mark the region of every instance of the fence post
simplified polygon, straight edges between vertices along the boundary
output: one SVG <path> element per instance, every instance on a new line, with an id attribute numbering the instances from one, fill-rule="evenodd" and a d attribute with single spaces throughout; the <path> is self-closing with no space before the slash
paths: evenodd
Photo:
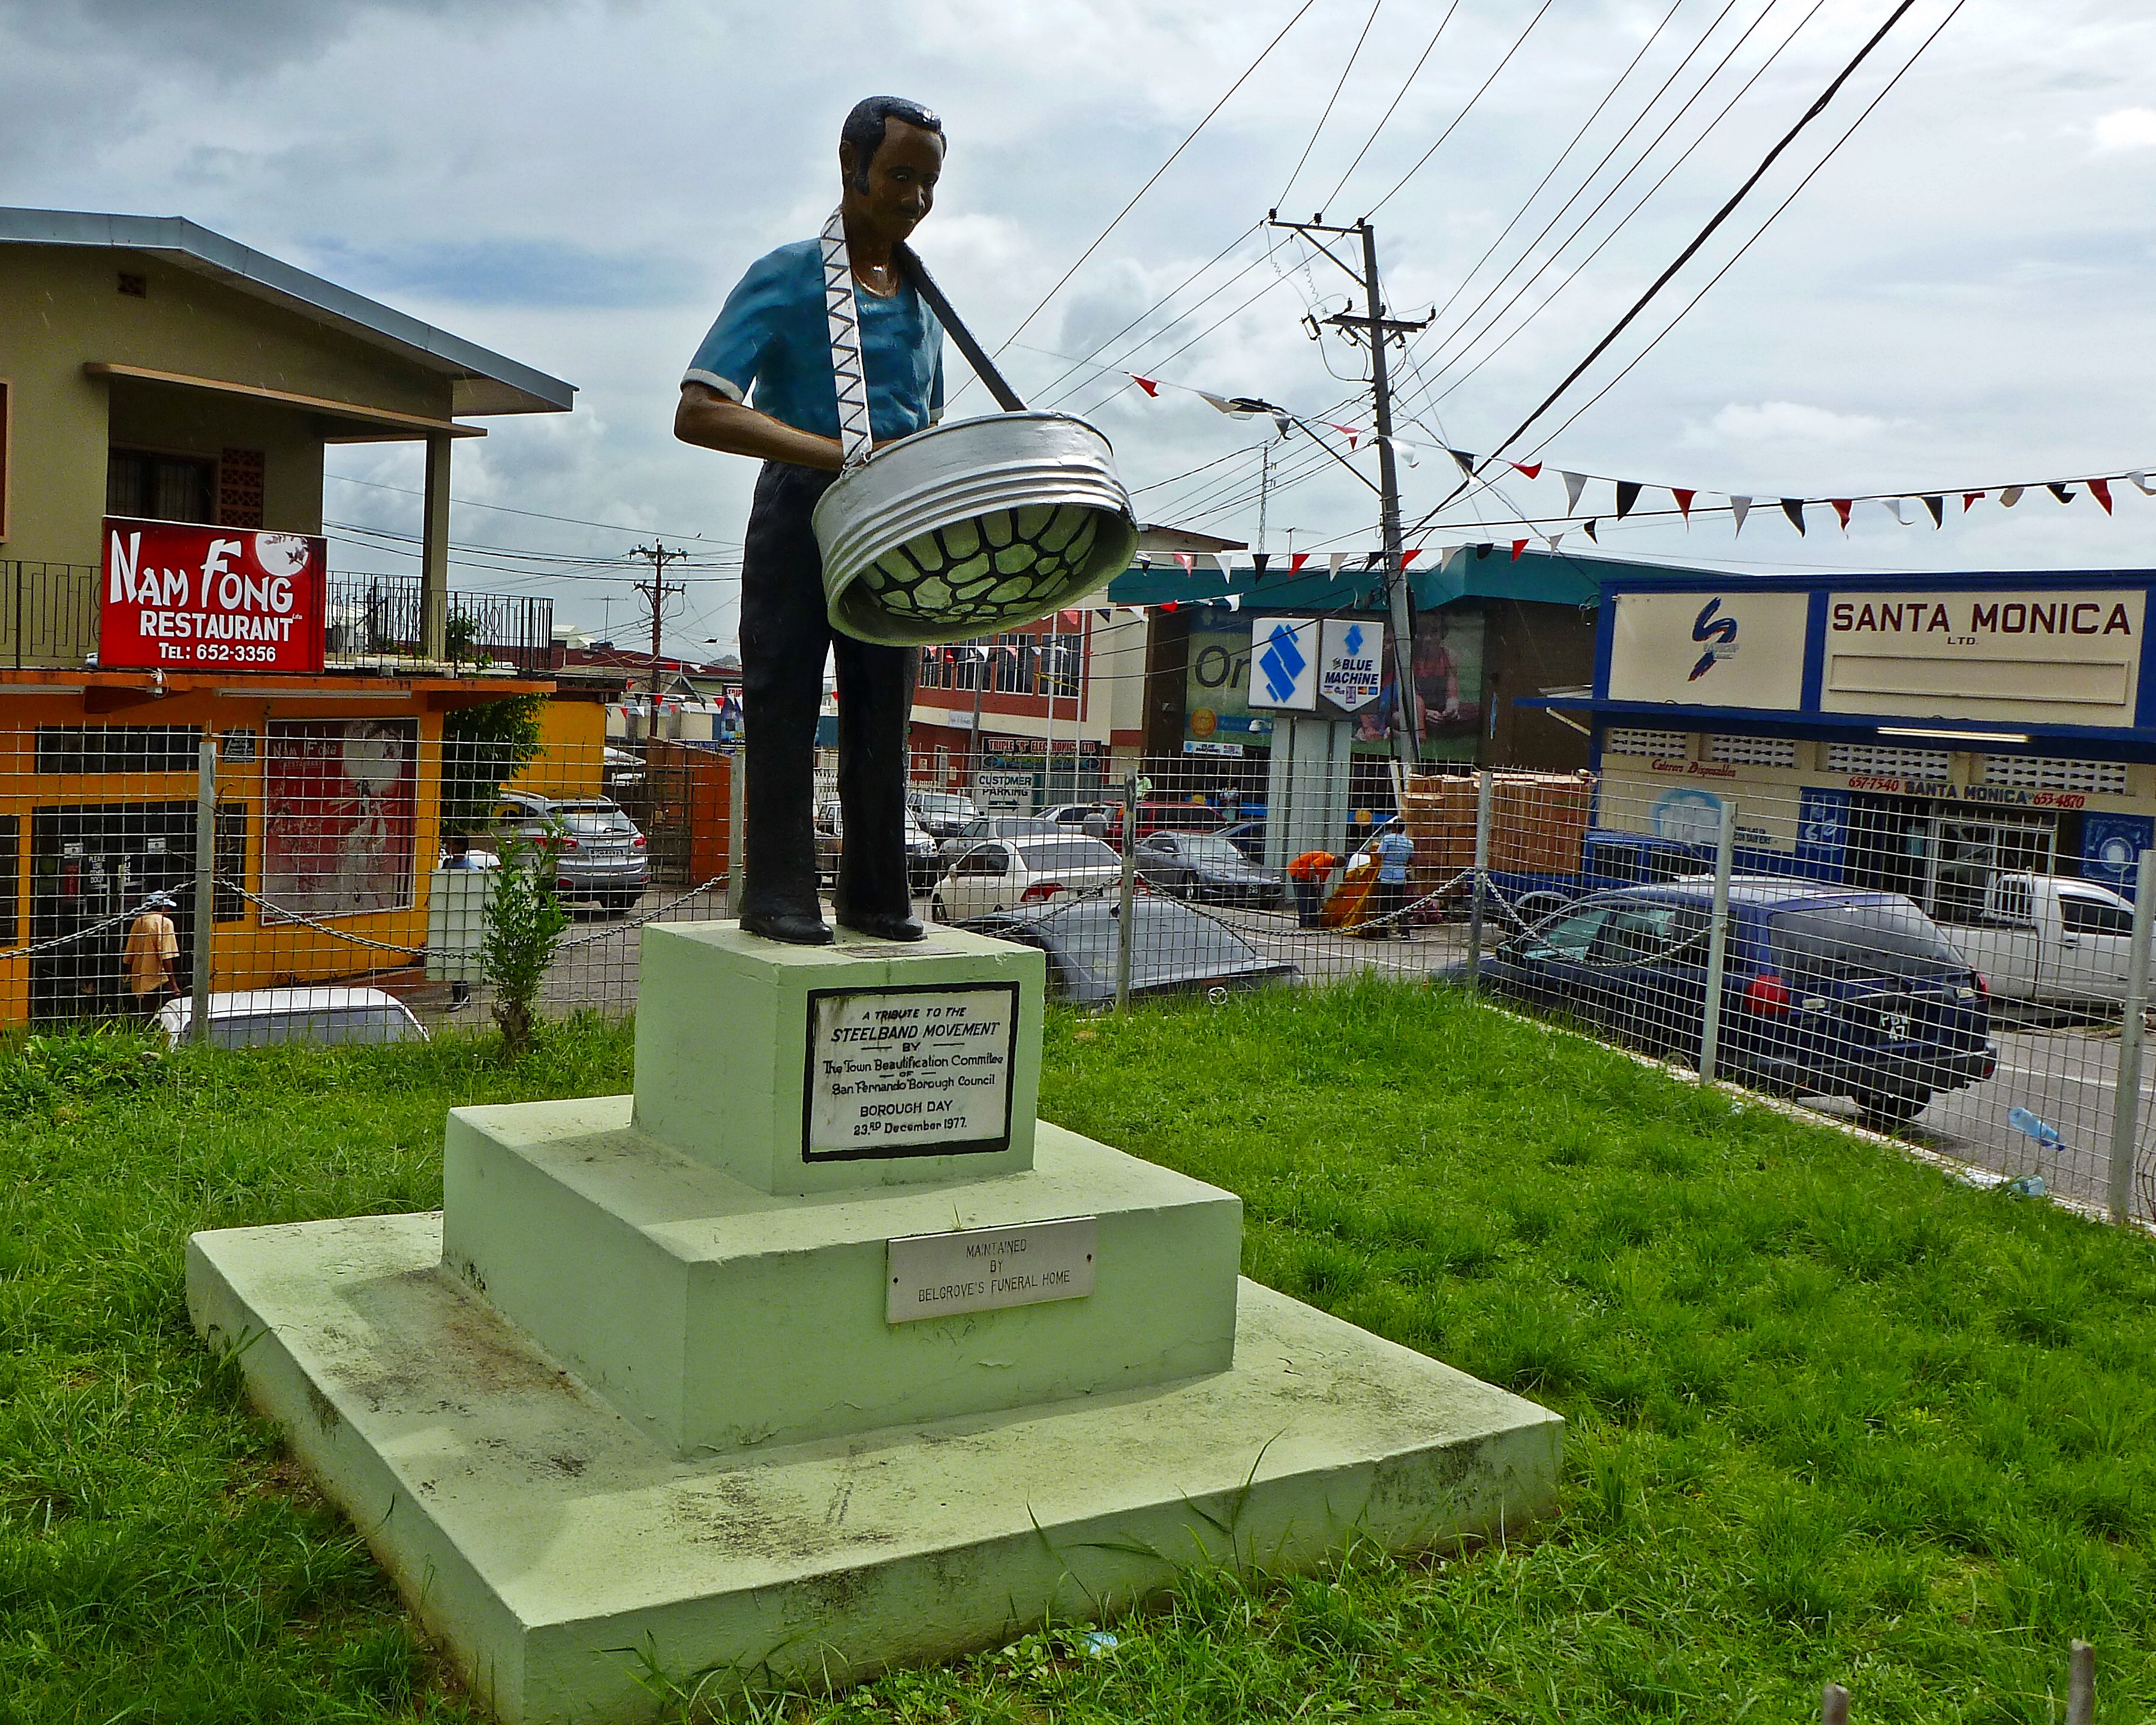
<path id="1" fill-rule="evenodd" d="M 2092 1644 L 2076 1638 L 2070 1645 L 2070 1686 L 2066 1718 L 2067 1725 L 2095 1725 L 2095 1651 Z"/>
<path id="2" fill-rule="evenodd" d="M 1720 824 L 1718 828 L 1706 964 L 1706 978 L 1698 1063 L 1702 1082 L 1712 1083 L 1716 1076 L 1726 956 L 1729 892 L 1738 810 L 1735 800 L 1725 798 L 1722 803 Z"/>
<path id="3" fill-rule="evenodd" d="M 192 917 L 190 1040 L 205 1045 L 209 1038 L 214 918 L 215 823 L 217 793 L 217 744 L 213 735 L 206 732 L 199 747 L 196 819 Z"/>
<path id="4" fill-rule="evenodd" d="M 746 747 L 737 746 L 729 758 L 729 788 L 727 877 L 726 906 L 727 916 L 738 918 L 741 910 L 745 861 L 745 801 Z"/>
<path id="5" fill-rule="evenodd" d="M 1476 815 L 1466 964 L 1468 985 L 1471 988 L 1479 985 L 1491 824 L 1492 775 L 1488 768 L 1477 770 Z"/>
<path id="6" fill-rule="evenodd" d="M 2143 850 L 2138 858 L 2126 995 L 2123 1005 L 2115 1086 L 2108 1188 L 2108 1206 L 2111 1220 L 2122 1225 L 2131 1219 L 2133 1165 L 2138 1136 L 2143 1035 L 2148 999 L 2152 911 L 2156 911 L 2156 850 Z"/>
<path id="7" fill-rule="evenodd" d="M 1850 1692 L 1840 1685 L 1830 1682 L 1824 1686 L 1820 1712 L 1821 1725 L 1847 1725 Z"/>
<path id="8" fill-rule="evenodd" d="M 1135 860 L 1136 806 L 1142 793 L 1139 788 L 1142 781 L 1134 774 L 1125 778 L 1122 829 L 1122 847 L 1117 924 L 1117 947 L 1115 1009 L 1118 1014 L 1127 1014 L 1132 957 L 1136 866 Z"/>

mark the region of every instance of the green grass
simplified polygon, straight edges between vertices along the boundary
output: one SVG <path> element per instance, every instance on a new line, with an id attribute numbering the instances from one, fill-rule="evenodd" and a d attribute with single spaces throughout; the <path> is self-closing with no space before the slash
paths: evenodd
<path id="1" fill-rule="evenodd" d="M 1172 1602 L 1116 1625 L 1117 1646 L 1099 1657 L 1061 1629 L 947 1667 L 896 1674 L 837 1699 L 784 1698 L 757 1710 L 817 1720 L 1805 1719 L 1828 1678 L 1850 1684 L 1857 1719 L 2046 1721 L 2062 1717 L 2067 1638 L 2097 1642 L 2106 1720 L 2140 1719 L 2156 1706 L 2150 1538 L 2156 1530 L 2156 1248 L 2046 1206 L 1962 1188 L 1884 1149 L 1676 1083 L 1615 1054 L 1425 991 L 1373 984 L 1050 1023 L 1044 1085 L 1048 1117 L 1243 1194 L 1248 1273 L 1341 1316 L 1557 1407 L 1572 1421 L 1562 1514 L 1532 1540 L 1446 1560 L 1358 1556 L 1333 1574 L 1294 1581 L 1194 1574 Z M 0 1069 L 7 1178 L 0 1205 L 0 1720 L 371 1719 L 465 1715 L 351 1533 L 314 1500 L 186 1330 L 179 1246 L 191 1229 L 435 1204 L 440 1112 L 452 1102 L 621 1088 L 627 1039 L 584 1028 L 506 1067 L 485 1045 L 183 1061 L 139 1083 L 131 1054 L 64 1050 Z"/>

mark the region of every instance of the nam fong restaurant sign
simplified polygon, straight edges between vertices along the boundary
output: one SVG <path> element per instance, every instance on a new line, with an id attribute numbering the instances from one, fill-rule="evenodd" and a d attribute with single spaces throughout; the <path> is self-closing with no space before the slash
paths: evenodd
<path id="1" fill-rule="evenodd" d="M 103 668 L 241 670 L 317 674 L 323 669 L 326 546 L 322 537 L 109 516 L 104 522 L 99 662 Z"/>
<path id="2" fill-rule="evenodd" d="M 1820 704 L 1824 711 L 2128 727 L 2133 724 L 2145 617 L 2144 592 L 2110 588 L 2084 590 L 1830 593 Z"/>

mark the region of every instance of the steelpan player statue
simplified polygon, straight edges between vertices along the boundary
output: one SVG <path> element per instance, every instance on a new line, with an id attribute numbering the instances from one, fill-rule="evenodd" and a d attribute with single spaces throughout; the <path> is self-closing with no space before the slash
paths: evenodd
<path id="1" fill-rule="evenodd" d="M 838 921 L 848 928 L 885 938 L 918 941 L 926 932 L 912 913 L 904 847 L 907 734 L 918 649 L 861 641 L 829 626 L 814 508 L 842 469 L 842 446 L 820 241 L 812 239 L 783 246 L 753 263 L 729 296 L 684 377 L 674 429 L 682 441 L 763 460 L 746 534 L 740 629 L 747 728 L 746 845 L 742 927 L 757 934 L 801 945 L 830 942 L 818 899 L 812 803 L 814 741 L 827 650 L 836 659 L 842 842 L 835 898 Z M 923 430 L 941 418 L 943 331 L 893 253 L 930 212 L 946 149 L 942 121 L 931 110 L 898 97 L 872 97 L 856 105 L 843 124 L 839 153 L 844 185 L 839 213 L 855 286 L 870 429 L 878 446 Z"/>

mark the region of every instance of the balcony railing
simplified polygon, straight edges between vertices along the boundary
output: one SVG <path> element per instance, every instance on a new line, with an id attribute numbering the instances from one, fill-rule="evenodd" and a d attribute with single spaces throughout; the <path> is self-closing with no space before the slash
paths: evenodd
<path id="1" fill-rule="evenodd" d="M 0 665 L 15 669 L 80 669 L 94 663 L 98 646 L 100 570 L 90 565 L 0 559 Z M 332 671 L 407 670 L 430 664 L 422 655 L 420 582 L 415 578 L 331 572 L 326 614 L 326 663 Z M 444 658 L 454 664 L 502 665 L 526 673 L 544 674 L 552 654 L 552 601 L 545 598 L 454 592 L 448 595 Z"/>
<path id="2" fill-rule="evenodd" d="M 402 669 L 426 663 L 422 650 L 421 583 L 415 578 L 331 572 L 326 624 L 326 661 L 334 669 Z M 448 594 L 444 658 L 454 664 L 505 665 L 526 673 L 544 673 L 549 666 L 552 644 L 552 600 L 545 598 L 455 592 Z"/>

